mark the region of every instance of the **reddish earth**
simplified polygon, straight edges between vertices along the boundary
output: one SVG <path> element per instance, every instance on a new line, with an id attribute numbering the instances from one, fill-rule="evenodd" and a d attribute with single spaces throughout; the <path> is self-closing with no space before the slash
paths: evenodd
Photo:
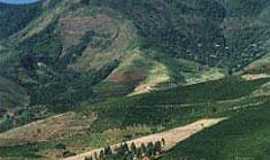
<path id="1" fill-rule="evenodd" d="M 270 66 L 269 64 L 255 65 L 257 64 L 252 64 L 250 65 L 245 69 L 245 73 L 253 74 L 254 72 L 254 74 L 259 73 L 270 72 Z"/>
<path id="2" fill-rule="evenodd" d="M 113 74 L 109 77 L 109 81 L 110 80 L 114 82 L 126 83 L 129 82 L 136 82 L 144 80 L 146 78 L 145 74 L 139 71 L 130 72 L 132 71 L 128 72 L 120 73 L 119 72 L 111 73 Z"/>
<path id="3" fill-rule="evenodd" d="M 94 16 L 88 16 L 82 17 L 70 16 L 62 17 L 60 20 L 61 30 L 65 49 L 73 45 L 75 45 L 79 43 L 79 41 L 83 36 L 86 32 L 91 31 L 96 31 L 101 30 L 105 28 L 108 28 L 108 26 L 113 26 L 113 22 L 112 18 L 106 15 L 98 15 Z"/>
<path id="4" fill-rule="evenodd" d="M 88 17 L 72 17 L 68 16 L 63 18 L 61 18 L 60 22 L 62 26 L 63 31 L 69 33 L 75 33 L 84 32 L 89 30 L 89 28 L 95 28 L 100 27 L 103 25 L 109 24 L 113 22 L 112 21 L 111 17 L 110 17 L 106 15 L 98 15 L 94 17 L 86 16 Z"/>

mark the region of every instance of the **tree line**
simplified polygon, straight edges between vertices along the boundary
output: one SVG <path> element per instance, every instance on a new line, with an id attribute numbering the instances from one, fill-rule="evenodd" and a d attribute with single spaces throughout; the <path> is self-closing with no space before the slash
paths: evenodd
<path id="1" fill-rule="evenodd" d="M 165 143 L 166 143 L 164 138 L 163 137 L 160 141 L 152 142 L 150 142 L 146 144 L 143 143 L 138 147 L 133 141 L 129 146 L 128 143 L 124 142 L 118 147 L 114 149 L 113 150 L 110 145 L 102 149 L 98 152 L 94 152 L 92 156 L 86 157 L 85 156 L 84 160 L 146 160 L 150 160 L 155 158 L 162 154 L 164 151 Z"/>

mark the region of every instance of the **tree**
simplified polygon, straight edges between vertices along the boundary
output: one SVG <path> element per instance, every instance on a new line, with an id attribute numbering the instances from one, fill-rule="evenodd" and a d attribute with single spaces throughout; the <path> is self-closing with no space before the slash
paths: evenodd
<path id="1" fill-rule="evenodd" d="M 128 152 L 128 153 L 124 155 L 124 159 L 127 160 L 133 160 L 133 159 L 135 155 L 136 154 L 131 153 L 133 152 Z"/>
<path id="2" fill-rule="evenodd" d="M 13 127 L 13 118 L 11 116 L 7 115 L 5 115 L 0 125 L 0 132 L 5 131 Z"/>
<path id="3" fill-rule="evenodd" d="M 68 150 L 67 150 L 63 152 L 62 155 L 64 158 L 74 156 L 77 154 L 75 153 L 74 153 Z"/>
<path id="4" fill-rule="evenodd" d="M 90 1 L 91 0 L 81 0 L 80 3 L 82 4 L 89 5 Z"/>
<path id="5" fill-rule="evenodd" d="M 105 147 L 105 155 L 112 155 L 113 153 L 113 152 L 110 146 L 106 146 L 108 147 Z"/>
<path id="6" fill-rule="evenodd" d="M 134 142 L 132 142 L 130 148 L 131 152 L 135 154 L 137 153 L 137 148 Z"/>
<path id="7" fill-rule="evenodd" d="M 94 152 L 94 159 L 97 160 L 98 160 L 98 157 L 97 152 Z"/>
<path id="8" fill-rule="evenodd" d="M 119 149 L 119 154 L 123 154 L 123 155 L 129 152 L 129 148 L 127 143 L 125 142 L 126 143 L 122 143 Z"/>
<path id="9" fill-rule="evenodd" d="M 166 144 L 166 142 L 164 138 L 162 138 L 161 142 L 162 140 L 162 146 L 165 146 Z"/>
<path id="10" fill-rule="evenodd" d="M 147 149 L 144 143 L 142 143 L 141 148 L 142 154 L 146 154 L 147 150 Z"/>
<path id="11" fill-rule="evenodd" d="M 55 147 L 56 149 L 65 150 L 66 148 L 66 146 L 64 144 L 60 143 L 56 144 Z"/>
<path id="12" fill-rule="evenodd" d="M 147 145 L 147 150 L 146 155 L 150 156 L 150 157 L 154 155 L 154 146 L 153 142 L 149 142 Z"/>
<path id="13" fill-rule="evenodd" d="M 137 158 L 141 159 L 143 156 L 143 154 L 142 147 L 141 147 L 137 149 L 137 153 L 136 154 Z"/>
<path id="14" fill-rule="evenodd" d="M 162 151 L 162 146 L 160 141 L 157 141 L 154 146 L 154 151 L 155 155 L 156 153 L 160 154 Z"/>
<path id="15" fill-rule="evenodd" d="M 99 160 L 104 160 L 105 156 L 104 154 L 104 150 L 101 150 L 99 156 Z"/>
<path id="16" fill-rule="evenodd" d="M 93 160 L 92 156 L 88 157 L 85 157 L 84 160 Z"/>
<path id="17" fill-rule="evenodd" d="M 29 111 L 25 111 L 21 114 L 20 118 L 21 124 L 25 124 L 30 121 L 32 116 L 30 112 Z"/>

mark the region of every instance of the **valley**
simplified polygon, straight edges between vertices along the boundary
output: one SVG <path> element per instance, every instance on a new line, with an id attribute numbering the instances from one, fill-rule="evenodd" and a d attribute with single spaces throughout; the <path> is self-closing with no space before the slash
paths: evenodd
<path id="1" fill-rule="evenodd" d="M 162 154 L 156 155 L 146 146 L 145 154 L 151 154 L 150 159 L 177 160 L 181 157 L 188 160 L 227 160 L 238 159 L 269 160 L 269 133 L 270 75 L 269 43 L 270 39 L 270 2 L 266 0 L 102 0 L 42 0 L 35 3 L 22 5 L 0 4 L 0 160 L 56 160 L 60 159 L 73 160 L 82 159 L 101 149 L 110 146 L 115 149 L 125 141 L 131 148 L 132 142 L 140 149 L 139 145 L 164 138 L 168 142 Z M 125 148 L 125 152 L 104 157 L 110 160 L 131 160 L 134 153 Z M 160 149 L 159 143 L 153 142 L 150 147 L 156 146 Z M 137 156 L 138 160 L 144 157 Z"/>

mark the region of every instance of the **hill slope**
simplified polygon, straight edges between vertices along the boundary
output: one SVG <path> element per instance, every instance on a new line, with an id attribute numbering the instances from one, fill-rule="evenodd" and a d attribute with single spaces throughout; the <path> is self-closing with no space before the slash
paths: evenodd
<path id="1" fill-rule="evenodd" d="M 269 121 L 269 112 L 268 103 L 259 109 L 253 109 L 246 113 L 224 122 L 217 126 L 196 135 L 182 143 L 181 143 L 174 149 L 169 153 L 162 158 L 162 160 L 176 160 L 180 157 L 185 157 L 189 159 L 193 160 L 200 158 L 212 160 L 219 159 L 229 160 L 237 158 L 261 160 L 265 160 L 269 158 L 269 152 L 268 148 L 269 144 L 268 137 L 270 129 L 267 125 Z"/>
<path id="2" fill-rule="evenodd" d="M 41 6 L 39 3 L 30 5 L 20 6 L 4 4 L 0 2 L 0 17 L 1 21 L 0 28 L 0 40 L 2 40 L 15 33 L 16 32 L 17 32 L 24 28 L 31 20 L 40 15 L 41 11 Z"/>
<path id="3" fill-rule="evenodd" d="M 212 1 L 208 0 L 176 1 L 172 2 L 167 0 L 151 1 L 140 0 L 135 2 L 118 0 L 114 1 L 107 0 L 75 1 L 64 0 L 56 2 L 46 1 L 28 7 L 37 10 L 42 9 L 41 14 L 23 29 L 12 35 L 10 40 L 1 45 L 6 49 L 2 53 L 5 58 L 0 64 L 8 69 L 1 75 L 18 82 L 31 92 L 32 104 L 54 104 L 77 105 L 76 103 L 91 99 L 120 95 L 126 95 L 134 92 L 141 93 L 150 91 L 161 85 L 170 83 L 181 84 L 186 83 L 192 80 L 200 82 L 202 77 L 195 77 L 208 70 L 207 66 L 213 67 L 217 75 L 212 78 L 222 78 L 226 72 L 232 73 L 241 69 L 251 62 L 263 56 L 268 50 L 268 41 L 270 36 L 268 28 L 269 23 L 266 18 L 269 4 L 262 1 L 248 1 L 244 3 L 232 1 Z M 185 68 L 194 61 L 198 64 L 193 68 Z M 48 96 L 41 96 L 41 94 L 52 90 Z M 255 10 L 251 14 L 245 14 L 247 10 Z M 32 15 L 27 15 L 28 19 L 33 19 Z M 214 67 L 220 67 L 223 69 L 218 71 Z M 67 100 L 67 97 L 75 97 L 71 100 Z M 82 91 L 86 85 L 88 90 Z M 183 63 L 182 59 L 189 60 Z M 119 89 L 119 94 L 114 93 Z"/>
<path id="4" fill-rule="evenodd" d="M 130 97 L 124 97 L 110 100 L 103 103 L 83 106 L 75 110 L 75 113 L 67 113 L 63 115 L 48 118 L 44 120 L 17 128 L 4 133 L 0 134 L 1 142 L 0 153 L 3 153 L 3 157 L 13 157 L 14 159 L 31 158 L 35 155 L 42 159 L 50 158 L 58 160 L 63 152 L 55 147 L 60 143 L 66 145 L 66 151 L 74 152 L 79 154 L 95 148 L 103 147 L 109 144 L 113 144 L 143 136 L 163 131 L 183 125 L 205 117 L 211 118 L 220 117 L 238 118 L 238 116 L 246 114 L 254 109 L 263 109 L 268 101 L 269 97 L 265 96 L 258 97 L 252 94 L 258 87 L 268 82 L 269 79 L 250 81 L 234 80 L 228 81 L 220 80 L 203 84 L 188 86 L 170 90 L 151 93 Z M 242 87 L 244 89 L 237 92 L 227 88 L 228 85 L 234 88 Z M 49 127 L 45 130 L 37 128 L 42 126 Z M 46 131 L 57 127 L 53 133 Z M 21 153 L 12 154 L 20 149 Z M 55 121 L 58 122 L 54 125 L 50 124 Z M 183 89 L 184 94 L 180 94 Z"/>
<path id="5" fill-rule="evenodd" d="M 263 109 L 269 102 L 268 60 L 270 33 L 269 25 L 270 3 L 266 0 L 111 0 L 47 0 L 28 6 L 6 6 L 0 12 L 6 24 L 0 25 L 0 34 L 3 38 L 0 42 L 0 83 L 0 107 L 6 110 L 0 114 L 0 157 L 15 159 L 58 159 L 71 152 L 80 153 L 96 148 L 167 130 L 203 118 L 230 117 L 231 119 L 221 124 L 227 133 L 231 133 L 229 128 L 238 133 L 238 128 L 230 127 L 235 120 L 240 127 L 246 115 L 253 115 L 251 109 L 256 109 L 269 112 Z M 209 153 L 200 147 L 196 148 L 198 153 L 190 153 L 194 143 L 192 139 L 180 144 L 170 153 L 164 155 L 164 159 L 185 155 L 195 158 L 201 154 L 207 158 L 218 150 Z M 260 113 L 256 111 L 258 121 L 268 121 L 263 112 L 259 120 Z M 249 139 L 251 130 L 248 125 L 244 129 L 247 133 L 240 132 Z M 224 149 L 224 153 L 219 153 L 221 159 L 233 153 Z M 22 10 L 24 18 L 15 23 L 8 23 L 18 18 Z M 226 137 L 217 136 L 221 145 L 228 141 Z M 201 134 L 216 137 L 207 130 Z M 221 132 L 218 125 L 213 132 Z M 262 123 L 262 127 L 268 132 L 267 127 Z M 198 140 L 205 138 L 199 134 Z M 257 153 L 260 158 L 265 153 Z M 56 131 L 49 135 L 50 130 Z M 255 128 L 259 133 L 261 128 Z M 268 145 L 267 141 L 261 144 Z M 245 142 L 250 145 L 252 141 Z M 238 74 L 249 74 L 243 76 Z"/>

